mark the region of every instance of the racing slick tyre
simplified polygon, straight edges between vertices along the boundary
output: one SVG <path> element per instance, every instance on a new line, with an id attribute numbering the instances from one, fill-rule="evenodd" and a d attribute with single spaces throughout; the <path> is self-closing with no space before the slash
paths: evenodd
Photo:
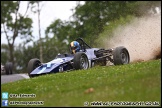
<path id="1" fill-rule="evenodd" d="M 5 65 L 5 69 L 6 75 L 12 74 L 13 69 L 13 65 L 12 62 L 7 62 Z"/>
<path id="2" fill-rule="evenodd" d="M 83 69 L 85 70 L 89 68 L 89 62 L 86 54 L 82 52 L 79 52 L 74 55 L 74 60 L 73 58 L 74 64 L 73 65 L 76 70 Z"/>
<path id="3" fill-rule="evenodd" d="M 28 75 L 30 78 L 33 77 L 34 77 L 34 75 L 30 75 L 31 72 L 36 68 L 41 65 L 41 63 L 39 59 L 35 58 L 33 59 L 31 59 L 28 63 L 27 69 Z"/>
<path id="4" fill-rule="evenodd" d="M 113 52 L 114 65 L 119 65 L 128 64 L 130 62 L 130 58 L 128 50 L 124 47 L 122 46 L 118 47 L 117 46 Z"/>

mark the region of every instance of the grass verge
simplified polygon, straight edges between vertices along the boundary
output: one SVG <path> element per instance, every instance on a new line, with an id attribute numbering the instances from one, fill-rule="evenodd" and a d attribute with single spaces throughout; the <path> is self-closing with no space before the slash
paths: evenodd
<path id="1" fill-rule="evenodd" d="M 113 102 L 117 101 L 130 102 L 144 102 L 148 104 L 155 102 L 159 103 L 161 107 L 161 59 L 157 60 L 153 60 L 145 62 L 134 63 L 125 65 L 117 66 L 97 66 L 93 68 L 86 70 L 81 70 L 62 73 L 46 75 L 29 79 L 20 80 L 18 81 L 5 84 L 1 84 L 1 92 L 7 92 L 10 94 L 34 94 L 37 96 L 34 98 L 8 98 L 9 102 L 12 101 L 43 101 L 45 105 L 33 105 L 36 106 L 65 106 L 63 107 L 70 106 L 84 106 L 85 102 L 89 102 L 89 107 L 92 102 Z M 92 88 L 94 89 L 88 92 L 87 89 Z M 8 105 L 11 106 L 16 106 L 14 105 Z M 30 104 L 26 106 L 31 106 Z M 22 105 L 25 106 L 27 105 Z"/>

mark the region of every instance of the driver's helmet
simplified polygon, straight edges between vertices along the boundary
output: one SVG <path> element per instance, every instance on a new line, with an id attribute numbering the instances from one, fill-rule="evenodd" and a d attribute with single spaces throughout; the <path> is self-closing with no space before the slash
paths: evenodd
<path id="1" fill-rule="evenodd" d="M 70 43 L 70 47 L 73 54 L 75 54 L 75 53 L 80 51 L 80 46 L 78 42 L 77 41 L 73 41 Z"/>

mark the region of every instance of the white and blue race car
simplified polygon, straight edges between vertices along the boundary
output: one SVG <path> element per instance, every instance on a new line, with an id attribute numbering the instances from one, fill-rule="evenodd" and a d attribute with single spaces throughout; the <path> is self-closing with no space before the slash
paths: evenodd
<path id="1" fill-rule="evenodd" d="M 99 48 L 93 48 L 89 46 L 86 42 L 84 42 L 82 38 L 79 38 L 75 40 L 80 43 L 81 48 L 80 52 L 78 52 L 74 54 L 70 53 L 71 54 L 58 54 L 54 59 L 49 62 L 45 63 L 41 63 L 39 59 L 36 58 L 32 59 L 28 62 L 28 66 L 27 69 L 29 77 L 33 77 L 41 75 L 55 73 L 68 71 L 75 70 L 83 69 L 85 70 L 92 67 L 96 65 L 106 66 L 106 65 L 108 61 L 112 63 L 114 65 L 122 65 L 127 64 L 130 62 L 130 58 L 128 50 L 123 46 L 121 46 L 114 48 L 107 49 L 107 50 Z M 70 51 L 71 53 L 71 50 Z"/>

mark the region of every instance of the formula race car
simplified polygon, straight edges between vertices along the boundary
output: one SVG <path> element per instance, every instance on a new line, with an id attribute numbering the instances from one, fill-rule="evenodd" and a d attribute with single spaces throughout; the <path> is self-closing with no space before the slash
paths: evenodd
<path id="1" fill-rule="evenodd" d="M 59 54 L 51 61 L 47 63 L 41 63 L 39 59 L 36 58 L 32 59 L 28 62 L 28 66 L 27 69 L 29 77 L 33 77 L 46 74 L 62 72 L 74 70 L 84 69 L 85 70 L 92 67 L 96 65 L 106 66 L 107 64 L 107 62 L 111 62 L 114 65 L 122 65 L 127 64 L 130 62 L 130 58 L 128 50 L 123 46 L 121 46 L 114 48 L 107 49 L 97 48 L 93 48 L 89 46 L 86 42 L 84 42 L 82 38 L 79 38 L 75 40 L 80 43 L 81 49 L 80 51 L 74 54 L 73 53 L 67 54 L 68 53 L 63 54 Z M 70 52 L 72 52 L 71 50 L 70 48 Z"/>

